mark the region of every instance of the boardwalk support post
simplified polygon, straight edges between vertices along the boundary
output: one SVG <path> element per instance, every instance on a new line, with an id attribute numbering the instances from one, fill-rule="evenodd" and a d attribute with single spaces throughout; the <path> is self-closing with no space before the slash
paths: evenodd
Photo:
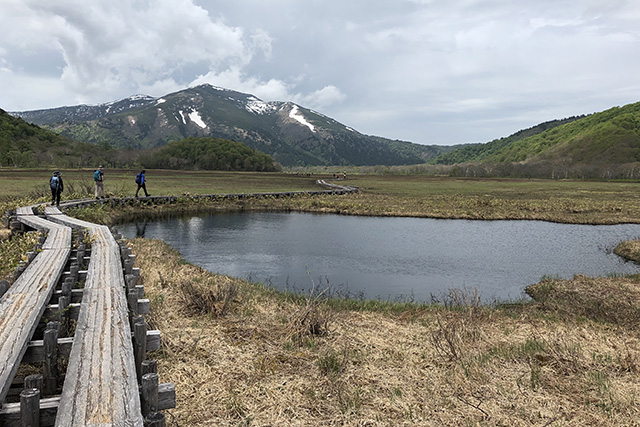
<path id="1" fill-rule="evenodd" d="M 150 414 L 145 418 L 144 422 L 144 426 L 147 427 L 165 427 L 166 425 L 165 415 L 163 413 L 159 412 L 154 412 L 156 413 Z"/>
<path id="2" fill-rule="evenodd" d="M 9 287 L 9 282 L 5 280 L 1 280 L 0 283 L 0 298 L 6 293 Z"/>
<path id="3" fill-rule="evenodd" d="M 142 364 L 146 357 L 147 327 L 143 316 L 134 316 L 134 331 L 133 335 L 134 343 L 134 354 L 136 371 L 139 382 L 141 382 L 143 377 L 142 372 Z"/>
<path id="4" fill-rule="evenodd" d="M 20 394 L 20 413 L 22 426 L 39 427 L 40 423 L 40 391 L 37 389 L 25 389 Z"/>
<path id="5" fill-rule="evenodd" d="M 152 373 L 157 373 L 157 361 L 155 360 L 144 360 L 142 363 L 142 368 L 143 378 L 145 374 Z"/>
<path id="6" fill-rule="evenodd" d="M 57 369 L 58 347 L 58 341 L 60 325 L 58 322 L 49 322 L 45 331 L 43 343 L 44 349 L 44 359 L 43 370 L 44 382 L 43 395 L 52 395 L 56 393 L 57 389 L 57 378 L 58 374 Z"/>
<path id="7" fill-rule="evenodd" d="M 142 406 L 142 413 L 145 418 L 150 414 L 154 413 L 158 411 L 158 395 L 159 377 L 157 373 L 149 373 L 142 376 L 142 398 L 141 402 Z"/>
<path id="8" fill-rule="evenodd" d="M 27 389 L 34 389 L 43 390 L 43 383 L 44 379 L 42 374 L 33 374 L 25 377 L 24 384 L 24 388 Z"/>

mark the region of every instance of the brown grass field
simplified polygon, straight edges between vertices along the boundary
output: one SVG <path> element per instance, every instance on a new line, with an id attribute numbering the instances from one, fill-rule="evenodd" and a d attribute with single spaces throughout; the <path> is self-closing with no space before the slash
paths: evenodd
<path id="1" fill-rule="evenodd" d="M 160 380 L 176 384 L 178 406 L 166 412 L 169 426 L 640 426 L 640 277 L 549 279 L 530 287 L 531 302 L 480 306 L 472 290 L 453 290 L 441 305 L 424 305 L 336 301 L 280 293 L 243 280 L 213 274 L 188 263 L 162 241 L 137 239 L 130 241 L 152 309 L 148 323 L 162 332 L 163 348 L 151 357 L 158 358 Z M 419 176 L 358 176 L 349 177 L 344 183 L 361 187 L 359 195 L 235 201 L 219 204 L 194 202 L 187 199 L 169 209 L 186 213 L 214 209 L 276 209 L 368 215 L 403 215 L 448 218 L 497 219 L 540 219 L 563 222 L 588 223 L 639 222 L 640 200 L 637 183 L 521 180 L 464 180 Z M 150 171 L 150 193 L 171 194 L 153 190 L 151 183 L 176 194 L 194 193 L 198 182 L 207 183 L 200 193 L 293 190 L 315 188 L 314 177 L 279 174 L 256 174 L 190 173 L 181 179 L 162 171 Z M 73 214 L 109 224 L 137 215 L 154 216 L 170 213 L 166 207 L 141 206 L 130 208 L 94 208 Z M 10 266 L 29 243 L 17 238 L 2 242 L 1 266 Z M 10 207 L 25 200 L 5 190 L 21 175 L 0 170 L 2 207 Z M 19 188 L 29 201 L 47 195 L 38 194 L 39 178 L 26 177 Z M 618 254 L 640 262 L 640 242 L 627 242 L 616 249 Z M 132 172 L 121 171 L 124 187 Z M 63 176 L 73 182 L 73 173 L 63 171 Z"/>
<path id="2" fill-rule="evenodd" d="M 327 302 L 289 297 L 237 279 L 216 275 L 184 262 L 177 253 L 160 241 L 137 239 L 131 243 L 141 269 L 143 285 L 152 305 L 151 327 L 162 330 L 163 348 L 156 355 L 162 380 L 175 382 L 179 406 L 170 412 L 175 425 L 208 426 L 637 426 L 640 415 L 640 348 L 638 328 L 640 317 L 640 291 L 637 277 L 612 279 L 579 277 L 568 281 L 547 281 L 532 287 L 537 302 L 490 307 L 477 306 L 472 295 L 454 291 L 445 306 L 380 306 L 375 309 L 344 309 Z"/>

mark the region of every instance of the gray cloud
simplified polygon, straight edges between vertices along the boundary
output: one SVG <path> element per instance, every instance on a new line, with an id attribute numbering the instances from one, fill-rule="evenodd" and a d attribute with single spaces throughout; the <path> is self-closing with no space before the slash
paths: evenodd
<path id="1" fill-rule="evenodd" d="M 206 0 L 93 0 L 0 0 L 3 12 L 0 23 L 7 34 L 0 41 L 0 109 L 15 110 L 45 108 L 63 105 L 106 102 L 141 92 L 156 96 L 204 82 L 254 94 L 266 100 L 290 100 L 328 115 L 364 133 L 424 143 L 444 144 L 488 141 L 547 120 L 597 111 L 640 100 L 640 85 L 637 81 L 640 3 L 630 0 L 534 0 L 323 0 L 240 0 L 233 2 Z"/>

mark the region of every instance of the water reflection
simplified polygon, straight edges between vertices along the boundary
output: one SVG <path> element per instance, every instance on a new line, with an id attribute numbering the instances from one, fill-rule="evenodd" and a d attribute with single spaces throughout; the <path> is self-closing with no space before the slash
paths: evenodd
<path id="1" fill-rule="evenodd" d="M 137 237 L 144 238 L 146 234 L 147 222 L 143 222 L 139 223 L 140 222 L 136 223 L 135 224 L 135 228 L 136 232 L 135 237 Z"/>
<path id="2" fill-rule="evenodd" d="M 302 289 L 328 284 L 345 292 L 370 298 L 396 299 L 400 295 L 425 302 L 454 288 L 478 289 L 484 298 L 513 299 L 522 297 L 525 286 L 539 281 L 543 275 L 570 278 L 575 274 L 596 275 L 636 273 L 637 266 L 625 262 L 610 252 L 619 242 L 640 236 L 640 225 L 592 226 L 557 224 L 538 221 L 483 221 L 361 217 L 291 213 L 231 213 L 181 219 L 170 219 L 119 227 L 126 237 L 140 236 L 163 239 L 182 253 L 187 260 L 211 271 L 270 283 L 279 288 Z"/>

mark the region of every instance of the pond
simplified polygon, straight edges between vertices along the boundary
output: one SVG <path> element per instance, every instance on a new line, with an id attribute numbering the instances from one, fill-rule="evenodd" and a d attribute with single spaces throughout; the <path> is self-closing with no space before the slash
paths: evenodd
<path id="1" fill-rule="evenodd" d="M 611 252 L 619 242 L 640 237 L 640 224 L 605 225 L 601 226 L 560 224 L 538 221 L 483 221 L 388 217 L 364 217 L 322 214 L 294 213 L 217 213 L 204 216 L 168 219 L 119 226 L 118 230 L 127 238 L 142 237 L 162 239 L 182 254 L 184 258 L 213 272 L 267 283 L 282 289 L 307 293 L 313 286 L 321 290 L 328 286 L 341 295 L 394 300 L 431 301 L 434 297 L 439 299 L 451 289 L 477 290 L 485 301 L 518 299 L 525 297 L 524 288 L 546 277 L 572 278 L 575 274 L 598 276 L 633 274 L 639 271 L 637 265 L 623 260 Z"/>

